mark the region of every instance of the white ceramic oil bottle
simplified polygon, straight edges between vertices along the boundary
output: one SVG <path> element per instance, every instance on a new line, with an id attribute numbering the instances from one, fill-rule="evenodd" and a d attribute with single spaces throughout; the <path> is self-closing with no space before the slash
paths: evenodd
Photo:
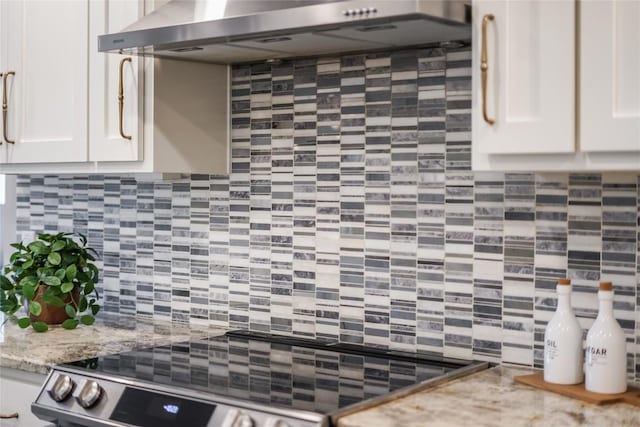
<path id="1" fill-rule="evenodd" d="M 549 383 L 562 384 L 580 384 L 583 380 L 583 335 L 582 330 L 571 306 L 571 281 L 567 279 L 559 279 L 556 287 L 558 302 L 555 314 L 546 326 L 544 340 L 544 380 Z"/>
<path id="2" fill-rule="evenodd" d="M 601 282 L 598 294 L 599 308 L 598 315 L 587 335 L 585 368 L 586 380 L 585 388 L 589 391 L 599 393 L 610 394 L 623 393 L 627 390 L 626 371 L 626 342 L 623 330 L 615 319 L 613 312 L 613 291 L 611 282 Z"/>

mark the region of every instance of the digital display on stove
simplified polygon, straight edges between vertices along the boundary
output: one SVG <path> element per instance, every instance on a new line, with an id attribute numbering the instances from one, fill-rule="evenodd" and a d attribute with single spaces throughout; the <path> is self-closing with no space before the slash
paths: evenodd
<path id="1" fill-rule="evenodd" d="M 134 388 L 127 387 L 118 402 L 110 418 L 112 420 L 142 427 L 170 427 L 179 426 L 202 427 L 207 426 L 215 409 L 215 405 Z"/>

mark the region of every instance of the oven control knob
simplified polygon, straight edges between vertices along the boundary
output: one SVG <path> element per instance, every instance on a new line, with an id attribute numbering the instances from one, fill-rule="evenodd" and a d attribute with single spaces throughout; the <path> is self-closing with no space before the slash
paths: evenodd
<path id="1" fill-rule="evenodd" d="M 237 409 L 230 409 L 227 413 L 222 423 L 221 427 L 254 427 L 254 422 L 250 415 Z"/>
<path id="2" fill-rule="evenodd" d="M 277 418 L 273 417 L 274 418 L 268 418 L 264 426 L 265 427 L 290 427 L 290 425 L 282 419 Z"/>
<path id="3" fill-rule="evenodd" d="M 252 427 L 254 426 L 254 422 L 253 420 L 248 414 L 244 413 L 240 413 L 237 418 L 235 424 L 234 422 L 234 427 Z"/>
<path id="4" fill-rule="evenodd" d="M 84 408 L 88 409 L 95 405 L 101 398 L 103 393 L 103 389 L 99 386 L 97 382 L 93 380 L 87 380 L 84 384 L 76 397 L 77 402 Z"/>
<path id="5" fill-rule="evenodd" d="M 59 373 L 52 386 L 47 390 L 49 395 L 54 401 L 58 402 L 62 402 L 68 398 L 71 394 L 75 386 L 74 381 L 67 375 L 61 374 Z"/>

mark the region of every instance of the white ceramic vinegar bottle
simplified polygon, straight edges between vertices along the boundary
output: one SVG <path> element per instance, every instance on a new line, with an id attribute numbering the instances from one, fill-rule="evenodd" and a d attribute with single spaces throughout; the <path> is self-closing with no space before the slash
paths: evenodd
<path id="1" fill-rule="evenodd" d="M 586 376 L 586 390 L 598 393 L 610 394 L 623 393 L 627 390 L 626 369 L 626 342 L 623 330 L 614 317 L 613 310 L 613 291 L 611 282 L 601 282 L 598 294 L 599 302 L 599 308 L 598 315 L 587 336 L 585 372 Z"/>
<path id="2" fill-rule="evenodd" d="M 571 281 L 567 279 L 559 279 L 556 287 L 558 299 L 557 309 L 554 315 L 547 325 L 544 338 L 544 380 L 549 383 L 562 384 L 580 384 L 583 380 L 583 333 L 571 305 Z"/>

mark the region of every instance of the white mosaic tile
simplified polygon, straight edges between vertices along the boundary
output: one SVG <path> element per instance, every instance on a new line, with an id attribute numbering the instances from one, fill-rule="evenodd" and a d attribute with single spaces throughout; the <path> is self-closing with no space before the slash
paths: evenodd
<path id="1" fill-rule="evenodd" d="M 613 280 L 616 289 L 615 312 L 627 335 L 629 375 L 640 379 L 640 179 L 637 174 L 475 174 L 471 172 L 471 49 L 423 49 L 235 66 L 232 73 L 231 104 L 231 175 L 225 176 L 196 175 L 165 182 L 145 176 L 19 176 L 17 187 L 18 239 L 29 240 L 39 231 L 78 231 L 88 235 L 90 243 L 101 255 L 103 305 L 106 312 L 135 313 L 139 316 L 362 343 L 401 350 L 442 353 L 448 356 L 542 366 L 543 331 L 555 308 L 555 281 L 568 275 L 574 282 L 574 305 L 584 329 L 596 317 L 598 280 Z"/>

